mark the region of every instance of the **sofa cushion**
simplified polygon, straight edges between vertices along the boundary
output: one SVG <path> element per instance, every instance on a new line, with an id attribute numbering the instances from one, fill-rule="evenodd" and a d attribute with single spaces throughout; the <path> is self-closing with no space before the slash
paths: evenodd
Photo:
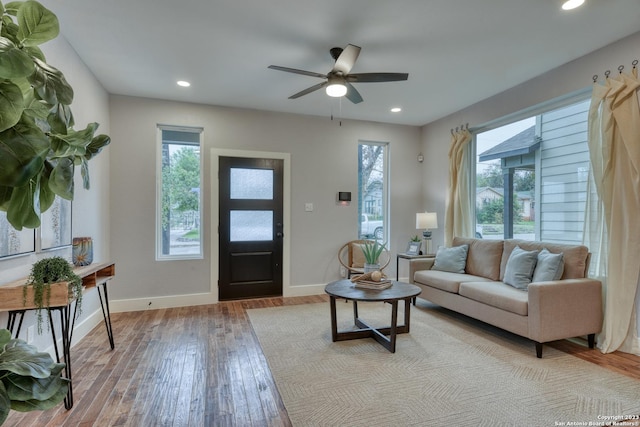
<path id="1" fill-rule="evenodd" d="M 512 250 L 517 246 L 527 251 L 547 249 L 552 253 L 563 253 L 564 261 L 564 271 L 561 280 L 568 279 L 585 278 L 589 257 L 589 251 L 587 247 L 582 245 L 577 245 L 557 244 L 545 242 L 538 242 L 512 239 L 504 240 L 504 247 L 500 271 L 500 278 L 504 278 L 506 263 Z"/>
<path id="2" fill-rule="evenodd" d="M 557 254 L 553 254 L 545 248 L 538 254 L 537 262 L 531 282 L 553 281 L 561 279 L 564 269 L 564 261 L 562 253 Z"/>
<path id="3" fill-rule="evenodd" d="M 458 293 L 460 284 L 461 282 L 470 281 L 485 281 L 489 282 L 490 280 L 485 278 L 471 275 L 433 270 L 419 270 L 414 275 L 414 283 L 426 285 L 437 289 L 452 293 Z"/>
<path id="4" fill-rule="evenodd" d="M 467 298 L 513 313 L 524 316 L 528 316 L 528 292 L 518 289 L 501 282 L 462 282 L 459 287 L 459 294 Z"/>
<path id="5" fill-rule="evenodd" d="M 432 270 L 436 270 L 457 273 L 465 273 L 465 267 L 469 245 L 461 245 L 448 248 L 444 247 L 439 247 L 436 253 L 435 261 Z"/>
<path id="6" fill-rule="evenodd" d="M 469 248 L 465 270 L 469 274 L 488 278 L 495 281 L 500 280 L 500 265 L 503 254 L 503 240 L 489 240 L 477 239 L 454 237 L 453 245 L 457 246 L 465 244 L 469 245 Z"/>
<path id="7" fill-rule="evenodd" d="M 529 283 L 531 283 L 533 274 L 537 263 L 538 251 L 526 251 L 517 246 L 512 251 L 507 262 L 503 281 L 507 284 L 519 289 L 526 290 Z"/>

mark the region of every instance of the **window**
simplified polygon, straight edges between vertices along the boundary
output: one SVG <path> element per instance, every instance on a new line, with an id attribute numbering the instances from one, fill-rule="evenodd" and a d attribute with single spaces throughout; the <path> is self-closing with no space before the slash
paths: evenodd
<path id="1" fill-rule="evenodd" d="M 386 241 L 388 234 L 387 196 L 388 188 L 388 143 L 360 142 L 358 148 L 358 211 L 359 215 L 358 236 L 362 238 L 373 238 L 380 241 Z"/>
<path id="2" fill-rule="evenodd" d="M 512 238 L 563 243 L 580 243 L 582 239 L 589 161 L 587 135 L 589 100 L 584 100 L 570 105 L 548 110 L 540 114 L 487 131 L 476 134 L 476 181 L 475 185 L 476 235 L 486 239 Z"/>
<path id="3" fill-rule="evenodd" d="M 156 256 L 157 260 L 170 259 L 185 259 L 202 258 L 202 231 L 201 188 L 202 174 L 201 143 L 202 129 L 196 128 L 179 128 L 160 126 L 159 131 L 158 179 L 159 183 L 157 202 L 157 223 Z"/>

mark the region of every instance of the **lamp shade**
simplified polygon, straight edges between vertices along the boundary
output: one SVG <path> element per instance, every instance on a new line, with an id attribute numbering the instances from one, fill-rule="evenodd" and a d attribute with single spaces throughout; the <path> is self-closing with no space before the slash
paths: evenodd
<path id="1" fill-rule="evenodd" d="M 438 229 L 437 222 L 437 212 L 424 212 L 422 213 L 416 213 L 416 229 Z"/>

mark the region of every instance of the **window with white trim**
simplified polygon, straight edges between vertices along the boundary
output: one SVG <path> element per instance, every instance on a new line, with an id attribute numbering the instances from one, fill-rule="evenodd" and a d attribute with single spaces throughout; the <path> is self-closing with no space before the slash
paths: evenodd
<path id="1" fill-rule="evenodd" d="M 157 171 L 158 184 L 157 197 L 156 259 L 161 260 L 203 258 L 202 204 L 201 186 L 202 180 L 202 159 L 201 154 L 202 128 L 184 128 L 165 126 L 158 126 L 159 137 Z"/>
<path id="2" fill-rule="evenodd" d="M 361 141 L 358 146 L 358 211 L 359 215 L 358 234 L 359 238 L 371 238 L 385 243 L 388 239 L 388 178 L 388 157 L 389 145 L 384 143 Z"/>

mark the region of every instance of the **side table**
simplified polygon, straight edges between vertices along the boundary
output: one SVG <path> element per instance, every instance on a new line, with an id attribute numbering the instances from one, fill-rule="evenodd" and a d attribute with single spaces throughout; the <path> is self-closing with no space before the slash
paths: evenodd
<path id="1" fill-rule="evenodd" d="M 397 277 L 396 280 L 399 280 L 399 260 L 402 259 L 413 260 L 411 259 L 430 258 L 435 257 L 435 254 L 412 255 L 411 255 L 404 253 L 397 253 L 396 269 L 396 273 Z"/>

